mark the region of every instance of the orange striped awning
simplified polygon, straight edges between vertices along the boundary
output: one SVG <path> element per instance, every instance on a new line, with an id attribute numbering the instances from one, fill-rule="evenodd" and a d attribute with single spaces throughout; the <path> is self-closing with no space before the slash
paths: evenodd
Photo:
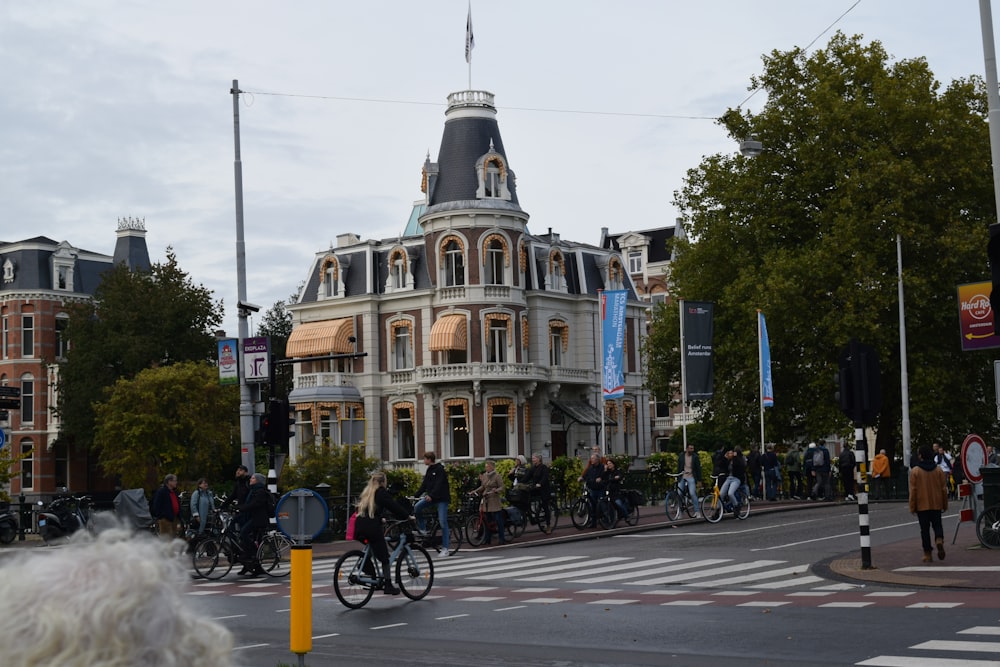
<path id="1" fill-rule="evenodd" d="M 455 350 L 467 350 L 467 323 L 465 314 L 451 314 L 440 317 L 431 327 L 429 351 Z"/>
<path id="2" fill-rule="evenodd" d="M 342 318 L 340 319 L 307 323 L 294 327 L 288 339 L 286 349 L 286 357 L 293 358 L 352 353 L 354 349 L 349 337 L 353 336 L 353 318 Z"/>

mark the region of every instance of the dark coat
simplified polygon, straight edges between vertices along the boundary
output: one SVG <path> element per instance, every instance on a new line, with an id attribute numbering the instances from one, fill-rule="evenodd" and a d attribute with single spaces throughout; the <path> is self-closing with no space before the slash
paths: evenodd
<path id="1" fill-rule="evenodd" d="M 589 465 L 584 471 L 582 475 L 586 488 L 592 491 L 597 491 L 601 489 L 603 485 L 605 469 L 603 465 L 599 463 L 595 465 Z M 596 481 L 601 478 L 601 482 Z"/>
<path id="2" fill-rule="evenodd" d="M 436 462 L 427 468 L 423 481 L 416 495 L 419 497 L 430 496 L 432 502 L 450 502 L 450 491 L 447 473 L 442 463 Z"/>
<path id="3" fill-rule="evenodd" d="M 399 519 L 406 519 L 410 514 L 409 510 L 398 502 L 386 488 L 380 488 L 375 491 L 375 504 L 376 508 L 375 517 L 368 517 L 358 514 L 355 521 L 355 539 L 359 541 L 366 540 L 370 542 L 374 540 L 380 540 L 384 542 L 384 537 L 382 523 L 382 516 L 393 516 Z"/>
<path id="4" fill-rule="evenodd" d="M 700 458 L 697 451 L 692 454 L 692 474 L 695 480 L 700 482 L 702 478 L 702 470 Z M 677 473 L 683 473 L 684 469 L 685 452 L 681 452 L 678 456 L 678 460 Z M 713 474 L 717 474 L 714 471 Z"/>
<path id="5" fill-rule="evenodd" d="M 544 464 L 540 464 L 536 466 L 534 464 L 529 470 L 524 481 L 527 484 L 532 487 L 537 487 L 535 490 L 543 494 L 550 493 L 549 468 Z"/>
<path id="6" fill-rule="evenodd" d="M 154 494 L 152 503 L 150 509 L 150 513 L 153 518 L 173 521 L 177 519 L 179 512 L 175 513 L 173 504 L 170 497 L 171 493 L 176 498 L 178 509 L 180 506 L 180 501 L 176 490 L 171 490 L 165 485 L 161 485 Z"/>
<path id="7" fill-rule="evenodd" d="M 252 484 L 249 488 L 249 493 L 245 502 L 242 506 L 239 515 L 244 526 L 247 521 L 253 528 L 260 529 L 268 529 L 270 521 L 270 501 L 268 489 L 262 484 Z"/>

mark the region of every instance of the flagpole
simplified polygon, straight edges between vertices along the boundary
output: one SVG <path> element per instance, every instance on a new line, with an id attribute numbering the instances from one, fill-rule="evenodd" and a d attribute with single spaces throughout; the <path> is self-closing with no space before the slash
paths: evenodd
<path id="1" fill-rule="evenodd" d="M 759 360 L 759 399 L 760 421 L 760 450 L 762 455 L 764 452 L 764 440 L 765 436 L 764 425 L 764 379 L 763 356 L 762 340 L 761 317 L 761 312 L 758 308 L 757 313 L 758 356 Z"/>
<path id="2" fill-rule="evenodd" d="M 471 15 L 471 0 L 469 0 L 468 6 L 467 23 L 466 48 L 466 58 L 468 65 L 468 90 L 472 90 L 471 75 L 472 51 L 474 47 L 474 40 Z"/>
<path id="3" fill-rule="evenodd" d="M 684 328 L 684 301 L 682 298 L 679 302 L 680 330 L 681 373 L 681 387 L 682 399 L 681 403 L 683 451 L 686 451 L 687 441 L 687 435 L 686 431 L 687 421 L 687 409 L 686 366 L 686 354 Z"/>

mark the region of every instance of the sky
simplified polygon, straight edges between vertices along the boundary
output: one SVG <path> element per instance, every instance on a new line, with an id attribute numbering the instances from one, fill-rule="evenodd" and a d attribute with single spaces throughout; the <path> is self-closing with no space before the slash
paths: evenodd
<path id="1" fill-rule="evenodd" d="M 162 262 L 171 247 L 181 268 L 225 303 L 224 330 L 235 336 L 237 295 L 233 80 L 240 81 L 239 123 L 248 301 L 266 308 L 296 293 L 315 257 L 348 231 L 367 239 L 392 239 L 401 234 L 419 190 L 424 158 L 437 159 L 448 93 L 472 88 L 494 93 L 504 145 L 531 231 L 596 245 L 605 226 L 612 233 L 672 226 L 679 213 L 671 203 L 686 174 L 709 155 L 739 150 L 715 120 L 731 107 L 759 111 L 767 100 L 762 92 L 748 98 L 751 78 L 762 71 L 762 55 L 798 47 L 823 48 L 836 30 L 881 42 L 894 61 L 923 57 L 941 84 L 985 72 L 979 4 L 971 0 L 507 0 L 503 3 L 471 2 L 474 39 L 471 68 L 464 57 L 468 0 L 275 1 L 255 0 L 70 0 L 43 2 L 0 1 L 0 241 L 17 241 L 41 235 L 91 251 L 112 254 L 118 218 L 144 218 L 151 261 Z"/>

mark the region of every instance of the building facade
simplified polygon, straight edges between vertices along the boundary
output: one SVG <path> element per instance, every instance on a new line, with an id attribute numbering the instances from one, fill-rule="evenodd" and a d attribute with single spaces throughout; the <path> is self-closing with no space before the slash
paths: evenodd
<path id="1" fill-rule="evenodd" d="M 64 334 L 69 317 L 68 306 L 92 299 L 103 273 L 114 265 L 123 262 L 133 269 L 149 270 L 150 264 L 145 239 L 144 220 L 119 219 L 114 254 L 110 256 L 78 248 L 66 241 L 58 242 L 43 236 L 12 242 L 0 242 L 0 327 L 0 385 L 20 389 L 20 408 L 6 410 L 6 417 L 0 422 L 12 451 L 29 455 L 19 465 L 19 473 L 12 478 L 9 491 L 14 496 L 24 493 L 28 497 L 48 496 L 66 487 L 72 491 L 99 490 L 103 479 L 88 451 L 78 451 L 59 439 L 60 426 L 57 414 L 59 362 L 64 360 L 68 344 Z"/>
<path id="2" fill-rule="evenodd" d="M 296 360 L 290 401 L 297 413 L 292 458 L 305 442 L 366 442 L 368 453 L 396 466 L 415 466 L 427 449 L 450 461 L 540 453 L 545 459 L 582 454 L 601 442 L 605 451 L 643 456 L 650 452 L 648 393 L 644 390 L 640 351 L 646 324 L 645 308 L 617 250 L 564 240 L 550 230 L 538 236 L 528 232 L 528 215 L 519 204 L 515 180 L 500 133 L 493 93 L 469 90 L 450 94 L 438 159 L 424 162 L 421 189 L 424 197 L 416 202 L 403 234 L 392 240 L 364 240 L 352 233 L 339 235 L 336 247 L 317 253 L 296 303 L 288 306 L 294 320 L 286 355 Z M 600 292 L 626 289 L 628 296 L 625 330 L 625 397 L 601 402 Z"/>

